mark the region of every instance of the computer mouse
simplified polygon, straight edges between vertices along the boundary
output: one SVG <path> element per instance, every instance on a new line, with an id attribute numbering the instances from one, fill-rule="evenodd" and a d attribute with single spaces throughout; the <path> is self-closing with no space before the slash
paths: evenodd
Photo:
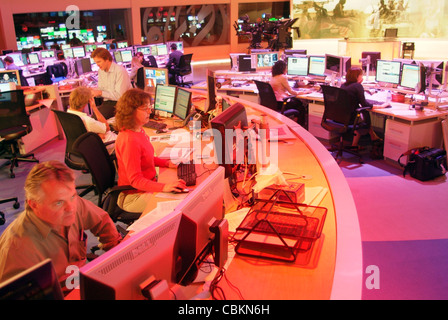
<path id="1" fill-rule="evenodd" d="M 177 189 L 172 191 L 172 193 L 178 194 L 179 193 L 188 193 L 189 191 L 190 190 L 186 188 L 184 189 Z"/>
<path id="2" fill-rule="evenodd" d="M 387 105 L 387 106 L 384 107 L 386 108 L 392 108 L 392 106 L 391 105 Z"/>
<path id="3" fill-rule="evenodd" d="M 156 131 L 156 134 L 165 133 L 169 131 L 166 129 L 160 129 Z"/>

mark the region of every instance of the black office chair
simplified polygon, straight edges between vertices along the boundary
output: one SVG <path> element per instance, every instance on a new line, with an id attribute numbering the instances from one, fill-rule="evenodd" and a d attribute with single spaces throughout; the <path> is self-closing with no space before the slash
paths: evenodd
<path id="1" fill-rule="evenodd" d="M 362 155 L 356 150 L 351 149 L 349 145 L 345 147 L 344 140 L 348 137 L 352 137 L 355 132 L 362 135 L 368 133 L 368 128 L 363 128 L 361 118 L 361 110 L 367 110 L 368 108 L 359 107 L 356 103 L 353 97 L 350 96 L 346 90 L 336 87 L 321 85 L 324 99 L 324 113 L 322 118 L 321 125 L 327 131 L 332 132 L 338 135 L 339 139 L 337 144 L 333 144 L 329 150 L 331 152 L 337 152 L 335 156 L 336 161 L 340 162 L 343 152 L 349 153 L 358 157 L 361 164 L 362 162 Z"/>
<path id="2" fill-rule="evenodd" d="M 67 73 L 67 67 L 65 64 L 59 63 L 58 64 L 50 65 L 46 67 L 48 78 L 51 80 L 47 80 L 48 84 L 56 83 L 62 80 L 66 79 Z"/>
<path id="3" fill-rule="evenodd" d="M 0 142 L 4 145 L 7 155 L 3 157 L 9 160 L 0 166 L 0 169 L 10 164 L 10 177 L 15 178 L 14 167 L 18 167 L 18 162 L 40 162 L 35 158 L 33 153 L 29 153 L 24 155 L 20 154 L 18 142 L 20 138 L 26 135 L 32 131 L 32 126 L 26 111 L 23 90 L 13 90 L 15 91 L 0 92 L 0 136 L 3 140 Z"/>
<path id="4" fill-rule="evenodd" d="M 74 143 L 73 148 L 76 152 L 82 156 L 92 176 L 98 195 L 98 205 L 108 212 L 111 218 L 115 222 L 119 221 L 129 225 L 140 217 L 141 213 L 133 213 L 122 210 L 117 204 L 119 194 L 124 191 L 129 190 L 136 190 L 131 186 L 117 186 L 116 179 L 116 171 L 115 166 L 104 144 L 99 136 L 91 131 L 80 136 Z"/>
<path id="5" fill-rule="evenodd" d="M 77 115 L 58 110 L 51 109 L 56 115 L 60 123 L 65 134 L 66 140 L 66 145 L 64 161 L 69 168 L 87 173 L 89 172 L 88 167 L 85 162 L 82 156 L 73 149 L 73 145 L 77 138 L 83 134 L 87 132 L 87 130 L 81 118 Z M 80 196 L 84 196 L 90 192 L 96 190 L 94 184 L 88 184 L 86 185 L 82 185 L 75 187 L 78 189 L 83 190 L 80 194 Z"/>
<path id="6" fill-rule="evenodd" d="M 145 76 L 144 67 L 142 67 L 138 69 L 136 77 L 135 86 L 140 89 L 144 90 L 145 86 Z"/>
<path id="7" fill-rule="evenodd" d="M 295 109 L 288 109 L 287 107 L 294 97 L 294 96 L 287 97 L 282 101 L 277 101 L 275 94 L 272 87 L 269 83 L 256 80 L 253 80 L 257 87 L 259 95 L 260 104 L 268 108 L 276 111 L 287 117 L 296 121 L 303 127 L 307 130 L 307 112 L 305 107 L 301 112 Z"/>
<path id="8" fill-rule="evenodd" d="M 185 54 L 180 57 L 179 64 L 173 68 L 173 73 L 176 85 L 178 86 L 185 87 L 190 87 L 194 83 L 190 81 L 186 82 L 184 81 L 184 77 L 192 73 L 191 63 L 193 54 Z"/>
<path id="9" fill-rule="evenodd" d="M 0 204 L 1 204 L 14 201 L 13 207 L 14 209 L 18 209 L 20 207 L 20 203 L 18 202 L 18 198 L 16 197 L 11 197 L 13 198 L 8 198 L 2 199 L 0 200 Z M 0 226 L 5 224 L 6 220 L 5 218 L 5 214 L 1 211 L 0 212 Z"/>

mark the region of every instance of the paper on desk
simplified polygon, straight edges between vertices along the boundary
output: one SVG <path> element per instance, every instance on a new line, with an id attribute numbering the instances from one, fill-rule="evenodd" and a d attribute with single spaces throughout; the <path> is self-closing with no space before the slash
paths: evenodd
<path id="1" fill-rule="evenodd" d="M 167 215 L 172 212 L 181 201 L 182 200 L 174 200 L 172 201 L 161 201 L 157 203 L 157 207 L 151 211 L 143 215 L 131 225 L 127 229 L 127 231 L 132 231 L 132 235 L 134 235 L 138 232 L 144 229 L 153 224 Z"/>

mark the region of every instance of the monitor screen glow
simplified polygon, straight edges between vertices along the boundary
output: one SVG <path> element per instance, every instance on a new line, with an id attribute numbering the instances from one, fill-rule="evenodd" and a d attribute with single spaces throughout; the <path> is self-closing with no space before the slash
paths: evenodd
<path id="1" fill-rule="evenodd" d="M 308 56 L 298 57 L 289 56 L 287 60 L 287 74 L 293 76 L 307 76 L 308 74 Z"/>
<path id="2" fill-rule="evenodd" d="M 309 56 L 309 69 L 308 71 L 309 75 L 318 76 L 325 76 L 325 57 L 323 56 Z"/>
<path id="3" fill-rule="evenodd" d="M 168 52 L 166 44 L 161 44 L 157 45 L 157 55 L 168 55 Z"/>
<path id="4" fill-rule="evenodd" d="M 157 85 L 164 85 L 168 84 L 168 69 L 162 68 L 154 68 L 146 67 L 144 68 L 145 76 L 145 87 L 148 88 L 153 88 L 155 89 Z"/>
<path id="5" fill-rule="evenodd" d="M 127 63 L 131 62 L 132 58 L 132 54 L 131 50 L 122 50 L 121 53 L 121 58 L 123 63 Z"/>
<path id="6" fill-rule="evenodd" d="M 403 64 L 402 69 L 402 73 L 400 83 L 401 86 L 406 88 L 415 89 L 418 84 L 419 84 L 420 80 L 420 68 L 418 65 L 412 64 Z"/>
<path id="7" fill-rule="evenodd" d="M 265 68 L 270 69 L 277 62 L 279 57 L 278 52 L 267 52 L 265 53 L 258 53 L 256 54 L 257 64 L 257 69 L 261 69 Z"/>
<path id="8" fill-rule="evenodd" d="M 76 58 L 84 58 L 85 56 L 85 51 L 84 47 L 78 46 L 80 47 L 74 47 L 72 48 L 73 52 L 73 57 Z"/>
<path id="9" fill-rule="evenodd" d="M 191 92 L 181 88 L 178 88 L 174 110 L 174 115 L 178 117 L 183 120 L 185 120 L 188 115 L 190 111 L 191 103 L 191 97 L 192 93 Z"/>
<path id="10" fill-rule="evenodd" d="M 173 113 L 174 109 L 174 106 L 176 98 L 176 92 L 177 88 L 176 86 L 166 85 L 157 85 L 156 89 L 154 109 L 157 111 L 163 111 L 169 113 Z"/>
<path id="11" fill-rule="evenodd" d="M 400 61 L 378 60 L 377 59 L 377 63 L 376 80 L 377 82 L 381 82 L 395 84 L 399 84 L 400 82 L 401 66 L 401 62 Z"/>

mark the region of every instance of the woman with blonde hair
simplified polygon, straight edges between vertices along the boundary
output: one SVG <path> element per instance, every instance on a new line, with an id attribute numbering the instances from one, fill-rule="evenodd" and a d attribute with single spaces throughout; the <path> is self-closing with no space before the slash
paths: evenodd
<path id="1" fill-rule="evenodd" d="M 163 167 L 176 168 L 177 166 L 172 161 L 158 158 L 154 154 L 154 149 L 150 141 L 143 128 L 144 125 L 148 122 L 150 113 L 152 112 L 151 95 L 137 88 L 126 91 L 118 101 L 116 107 L 116 125 L 119 131 L 116 143 L 116 152 L 118 164 L 118 185 L 130 185 L 138 190 L 120 194 L 118 205 L 124 210 L 131 212 L 142 212 L 145 208 L 153 192 L 180 192 L 185 189 L 186 185 L 183 180 L 177 180 L 173 182 L 163 183 L 157 181 L 157 176 L 156 167 Z"/>

